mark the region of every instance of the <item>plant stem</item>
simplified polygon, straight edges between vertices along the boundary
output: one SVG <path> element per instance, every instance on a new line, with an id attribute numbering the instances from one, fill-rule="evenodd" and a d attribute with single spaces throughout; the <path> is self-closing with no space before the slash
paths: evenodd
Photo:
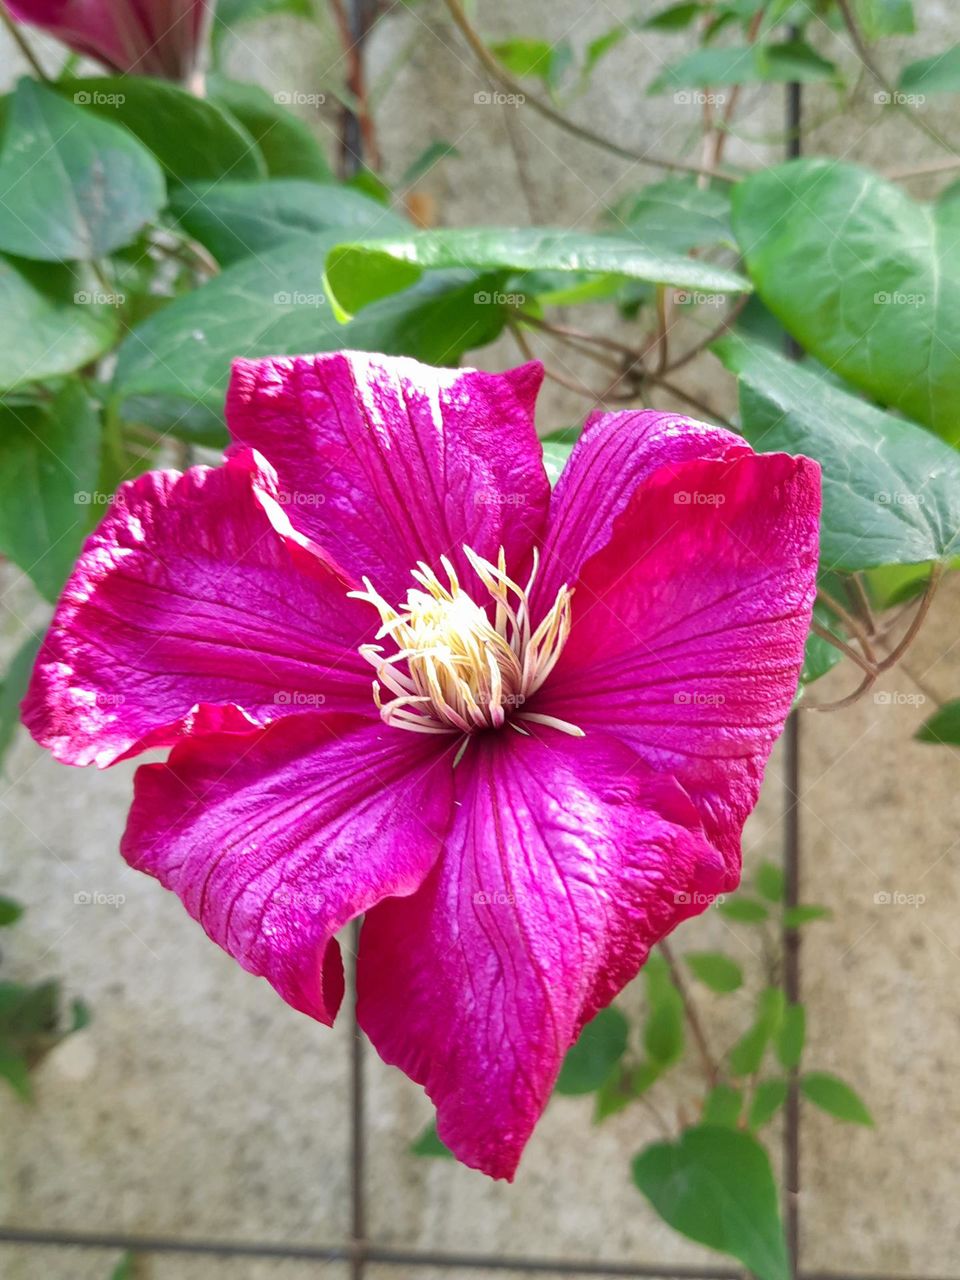
<path id="1" fill-rule="evenodd" d="M 443 0 L 451 17 L 477 59 L 492 78 L 509 92 L 521 96 L 524 103 L 570 134 L 631 162 L 645 164 L 673 172 L 686 173 L 732 183 L 738 181 L 734 175 L 628 148 L 569 119 L 543 99 L 529 92 L 522 83 L 511 75 L 491 52 L 469 21 L 460 0 Z"/>
<path id="2" fill-rule="evenodd" d="M 719 1068 L 711 1051 L 695 1004 L 689 992 L 669 944 L 663 939 L 658 945 L 667 963 L 671 978 L 681 997 L 686 1017 L 701 1058 L 708 1083 L 711 1088 L 717 1084 L 720 1075 Z"/>
<path id="3" fill-rule="evenodd" d="M 50 78 L 43 68 L 33 50 L 20 29 L 20 25 L 12 19 L 4 7 L 0 3 L 0 18 L 23 56 L 39 80 L 46 83 L 50 83 Z"/>

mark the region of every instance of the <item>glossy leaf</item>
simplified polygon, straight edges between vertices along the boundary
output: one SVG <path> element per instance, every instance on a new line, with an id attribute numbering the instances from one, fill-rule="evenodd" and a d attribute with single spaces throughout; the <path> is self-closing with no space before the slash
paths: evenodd
<path id="1" fill-rule="evenodd" d="M 895 407 L 955 442 L 960 441 L 960 363 L 954 354 L 960 345 L 960 194 L 956 188 L 932 205 L 918 203 L 899 187 L 857 166 L 826 159 L 798 160 L 757 173 L 737 185 L 733 194 L 733 222 L 751 277 L 763 301 L 807 351 L 881 403 Z"/>
<path id="2" fill-rule="evenodd" d="M 763 861 L 758 867 L 753 878 L 756 888 L 763 898 L 777 906 L 783 901 L 785 885 L 784 874 L 780 866 L 768 861 Z"/>
<path id="3" fill-rule="evenodd" d="M 717 910 L 725 917 L 738 923 L 744 923 L 748 924 L 761 923 L 768 919 L 769 911 L 764 904 L 741 894 L 717 903 Z"/>
<path id="4" fill-rule="evenodd" d="M 20 80 L 8 112 L 0 160 L 0 250 L 34 260 L 56 262 L 98 259 L 133 240 L 141 227 L 155 218 L 166 199 L 163 175 L 154 157 L 122 128 L 91 115 L 34 80 Z"/>
<path id="5" fill-rule="evenodd" d="M 760 1280 L 788 1280 L 789 1270 L 779 1212 L 777 1190 L 767 1153 L 751 1135 L 728 1127 L 704 1125 L 686 1130 L 677 1143 L 656 1143 L 637 1156 L 633 1165 L 634 1181 L 666 1223 L 683 1235 L 737 1259 Z"/>
<path id="6" fill-rule="evenodd" d="M 273 96 L 256 84 L 232 81 L 221 76 L 209 77 L 207 102 L 211 102 L 241 126 L 255 143 L 269 176 L 307 179 L 320 182 L 333 182 L 334 176 L 324 150 L 314 130 L 276 98 L 284 95 Z M 223 177 L 238 178 L 243 175 L 226 171 Z M 196 176 L 200 179 L 213 177 L 209 170 Z"/>
<path id="7" fill-rule="evenodd" d="M 628 1023 L 622 1012 L 612 1005 L 597 1014 L 583 1029 L 577 1041 L 567 1053 L 555 1087 L 559 1094 L 576 1095 L 592 1092 L 600 1087 L 611 1077 L 626 1049 L 628 1034 Z"/>
<path id="8" fill-rule="evenodd" d="M 960 698 L 946 703 L 927 719 L 914 736 L 918 741 L 956 746 L 960 746 Z"/>
<path id="9" fill-rule="evenodd" d="M 898 88 L 903 94 L 924 95 L 960 92 L 960 43 L 942 52 L 908 64 L 902 71 Z"/>
<path id="10" fill-rule="evenodd" d="M 684 958 L 694 975 L 711 990 L 717 993 L 729 993 L 741 988 L 743 981 L 743 975 L 740 966 L 728 956 L 720 952 L 692 952 L 686 954 Z"/>
<path id="11" fill-rule="evenodd" d="M 820 1109 L 843 1121 L 872 1127 L 873 1122 L 870 1112 L 853 1088 L 832 1074 L 824 1072 L 808 1072 L 800 1078 L 800 1088 L 804 1097 Z"/>
<path id="12" fill-rule="evenodd" d="M 737 1076 L 753 1075 L 760 1067 L 771 1039 L 779 1033 L 784 1013 L 784 996 L 780 988 L 768 987 L 760 995 L 757 1014 L 754 1023 L 731 1050 L 729 1056 L 730 1070 Z"/>
<path id="13" fill-rule="evenodd" d="M 485 282 L 464 273 L 439 274 L 404 295 L 384 301 L 344 327 L 333 318 L 322 289 L 322 263 L 332 237 L 300 235 L 256 257 L 236 263 L 203 286 L 176 300 L 136 328 L 120 347 L 112 395 L 123 404 L 125 417 L 138 417 L 187 437 L 223 444 L 222 406 L 231 361 L 238 356 L 254 357 L 347 348 L 409 355 L 433 364 L 455 364 L 465 350 L 492 340 L 503 326 L 503 312 L 497 306 L 475 301 Z"/>
<path id="14" fill-rule="evenodd" d="M 692 249 L 722 244 L 733 245 L 733 233 L 730 224 L 730 196 L 726 186 L 700 187 L 694 178 L 679 176 L 651 184 L 621 199 L 610 211 L 610 222 L 617 235 L 632 235 L 642 242 L 683 253 Z"/>
<path id="15" fill-rule="evenodd" d="M 299 179 L 274 179 L 257 183 L 223 181 L 182 188 L 171 195 L 171 209 L 178 222 L 189 235 L 204 245 L 223 266 L 262 252 L 297 234 L 336 231 L 341 234 L 401 232 L 407 224 L 401 217 L 354 189 L 333 183 L 325 184 Z"/>
<path id="16" fill-rule="evenodd" d="M 85 393 L 77 382 L 67 383 L 50 405 L 0 405 L 0 551 L 27 573 L 45 597 L 55 600 L 72 566 L 89 525 L 100 462 L 100 423 Z"/>
<path id="17" fill-rule="evenodd" d="M 327 259 L 327 279 L 332 292 L 346 313 L 352 314 L 369 303 L 416 281 L 424 269 L 462 267 L 482 271 L 520 271 L 529 269 L 606 274 L 716 293 L 734 293 L 750 287 L 739 273 L 621 237 L 530 227 L 514 229 L 450 229 L 417 232 L 404 237 L 345 242 L 332 249 Z"/>
<path id="18" fill-rule="evenodd" d="M 785 1102 L 788 1094 L 788 1084 L 782 1080 L 767 1080 L 759 1083 L 754 1093 L 748 1113 L 748 1124 L 751 1129 L 757 1130 L 769 1123 Z"/>
<path id="19" fill-rule="evenodd" d="M 96 300 L 103 295 L 74 268 L 43 263 L 10 260 L 0 255 L 0 391 L 7 391 L 25 384 L 69 373 L 91 362 L 109 348 L 116 336 L 118 324 L 116 308 Z"/>
<path id="20" fill-rule="evenodd" d="M 658 31 L 676 31 L 686 29 L 704 9 L 704 4 L 693 2 L 679 2 L 671 5 L 664 9 L 659 11 L 642 23 L 642 29 Z"/>
<path id="21" fill-rule="evenodd" d="M 704 1124 L 737 1127 L 743 1104 L 743 1091 L 732 1086 L 722 1083 L 715 1086 L 707 1096 L 704 1103 L 702 1119 Z"/>
<path id="22" fill-rule="evenodd" d="M 410 1146 L 411 1154 L 423 1157 L 453 1159 L 452 1153 L 439 1137 L 435 1122 L 431 1122 Z"/>
<path id="23" fill-rule="evenodd" d="M 713 346 L 725 365 L 740 376 L 741 430 L 754 447 L 764 452 L 778 450 L 809 455 L 822 465 L 821 566 L 851 570 L 896 563 L 910 564 L 950 557 L 960 548 L 960 455 L 926 430 L 891 415 L 834 386 L 829 380 L 761 345 L 729 334 Z"/>
<path id="24" fill-rule="evenodd" d="M 862 32 L 867 40 L 874 40 L 888 36 L 913 34 L 916 28 L 912 0 L 853 0 L 853 9 Z"/>
<path id="25" fill-rule="evenodd" d="M 797 928 L 817 920 L 830 918 L 832 914 L 829 908 L 823 906 L 811 904 L 802 904 L 786 909 L 783 916 L 783 922 L 786 928 Z"/>
<path id="26" fill-rule="evenodd" d="M 804 1004 L 792 1003 L 785 1007 L 781 1024 L 775 1036 L 775 1051 L 778 1059 L 782 1066 L 788 1069 L 796 1067 L 800 1062 L 805 1042 L 806 1028 L 806 1016 Z"/>
<path id="27" fill-rule="evenodd" d="M 23 907 L 12 899 L 8 897 L 0 895 L 0 927 L 9 927 L 18 921 L 23 914 Z"/>

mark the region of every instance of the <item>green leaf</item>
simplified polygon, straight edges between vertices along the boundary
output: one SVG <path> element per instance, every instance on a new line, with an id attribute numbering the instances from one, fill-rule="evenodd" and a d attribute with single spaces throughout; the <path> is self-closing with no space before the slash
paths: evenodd
<path id="1" fill-rule="evenodd" d="M 269 251 L 231 266 L 203 286 L 179 298 L 138 326 L 120 346 L 112 393 L 122 404 L 124 416 L 151 422 L 185 436 L 218 444 L 225 442 L 221 407 L 233 358 L 350 349 L 409 355 L 433 364 L 455 364 L 465 350 L 491 341 L 503 327 L 503 310 L 475 298 L 484 296 L 484 281 L 463 273 L 443 273 L 402 295 L 370 308 L 346 327 L 336 322 L 322 290 L 322 263 L 332 238 L 329 234 L 292 237 Z"/>
<path id="2" fill-rule="evenodd" d="M 666 960 L 657 952 L 652 952 L 644 967 L 648 1011 L 643 1033 L 644 1047 L 652 1065 L 662 1071 L 682 1058 L 685 1043 L 684 1030 L 684 1013 L 682 996 L 673 983 Z"/>
<path id="3" fill-rule="evenodd" d="M 823 906 L 811 904 L 802 904 L 785 910 L 783 917 L 783 923 L 786 928 L 797 928 L 814 921 L 821 919 L 830 919 L 832 914 L 829 908 Z"/>
<path id="4" fill-rule="evenodd" d="M 914 34 L 916 28 L 912 4 L 912 0 L 853 0 L 854 14 L 865 38 L 870 41 L 889 36 Z"/>
<path id="5" fill-rule="evenodd" d="M 741 431 L 757 450 L 808 454 L 822 465 L 821 566 L 849 570 L 896 563 L 911 564 L 951 557 L 960 546 L 960 459 L 958 453 L 916 425 L 886 413 L 841 390 L 815 372 L 759 345 L 729 334 L 712 347 L 725 365 L 740 376 Z"/>
<path id="6" fill-rule="evenodd" d="M 462 153 L 454 144 L 441 140 L 436 140 L 427 146 L 415 160 L 405 170 L 399 184 L 403 188 L 411 187 L 444 159 L 450 157 L 460 157 Z"/>
<path id="7" fill-rule="evenodd" d="M 439 1137 L 435 1122 L 431 1122 L 411 1144 L 409 1149 L 411 1154 L 422 1157 L 453 1159 L 452 1153 Z"/>
<path id="8" fill-rule="evenodd" d="M 960 699 L 955 699 L 945 704 L 926 720 L 914 736 L 917 740 L 922 742 L 960 746 Z"/>
<path id="9" fill-rule="evenodd" d="M 788 1086 L 784 1080 L 767 1080 L 759 1083 L 754 1093 L 748 1115 L 748 1126 L 756 1131 L 766 1125 L 783 1105 L 787 1098 Z"/>
<path id="10" fill-rule="evenodd" d="M 717 904 L 717 910 L 725 917 L 738 923 L 761 923 L 769 918 L 768 908 L 762 903 L 739 894 Z"/>
<path id="11" fill-rule="evenodd" d="M 603 58 L 623 41 L 631 30 L 627 24 L 619 24 L 588 43 L 585 51 L 584 62 L 581 72 L 581 83 L 585 85 L 596 67 Z"/>
<path id="12" fill-rule="evenodd" d="M 4 896 L 0 895 L 0 927 L 8 927 L 20 919 L 23 914 L 23 907 L 12 899 Z"/>
<path id="13" fill-rule="evenodd" d="M 0 250 L 27 258 L 49 262 L 98 259 L 133 240 L 140 228 L 155 218 L 166 198 L 162 172 L 153 157 L 123 129 L 94 117 L 33 80 L 20 80 L 9 109 L 0 161 Z"/>
<path id="14" fill-rule="evenodd" d="M 255 180 L 266 176 L 266 164 L 254 139 L 235 117 L 208 99 L 199 98 L 168 81 L 128 75 L 116 77 L 98 77 L 64 81 L 57 85 L 57 91 L 82 105 L 84 111 L 131 131 L 153 154 L 171 178 L 179 182 L 210 181 L 220 178 Z"/>
<path id="15" fill-rule="evenodd" d="M 628 1023 L 622 1012 L 611 1005 L 600 1011 L 583 1029 L 577 1041 L 568 1051 L 555 1086 L 558 1093 L 566 1095 L 577 1095 L 592 1092 L 603 1086 L 613 1074 L 626 1049 L 628 1034 Z"/>
<path id="16" fill-rule="evenodd" d="M 665 250 L 648 247 L 626 238 L 532 227 L 512 229 L 447 229 L 414 233 L 404 237 L 362 240 L 334 246 L 327 259 L 327 281 L 345 312 L 352 314 L 374 300 L 404 288 L 418 279 L 424 269 L 463 267 L 481 271 L 518 271 L 531 269 L 608 274 L 717 293 L 739 292 L 750 287 L 738 273 Z"/>
<path id="17" fill-rule="evenodd" d="M 872 1127 L 873 1121 L 869 1111 L 863 1102 L 852 1088 L 834 1075 L 824 1072 L 807 1072 L 800 1078 L 800 1088 L 803 1096 L 820 1109 L 843 1121 Z"/>
<path id="18" fill-rule="evenodd" d="M 682 30 L 689 26 L 704 8 L 704 4 L 683 2 L 674 4 L 660 11 L 642 23 L 641 29 L 659 31 L 675 31 Z"/>
<path id="19" fill-rule="evenodd" d="M 806 83 L 836 79 L 837 70 L 834 64 L 821 56 L 810 46 L 798 39 L 780 43 L 699 48 L 665 70 L 650 85 L 648 92 L 652 94 L 716 86 L 736 86 L 756 83 L 796 81 Z M 683 101 L 682 93 L 676 95 L 678 101 Z"/>
<path id="20" fill-rule="evenodd" d="M 556 43 L 534 38 L 516 38 L 505 41 L 489 44 L 490 50 L 513 75 L 522 78 L 529 77 L 539 79 L 549 88 L 555 88 L 572 61 L 572 50 L 568 41 L 562 40 Z"/>
<path id="21" fill-rule="evenodd" d="M 777 1190 L 766 1151 L 751 1135 L 726 1127 L 705 1125 L 685 1130 L 677 1143 L 656 1143 L 637 1156 L 633 1165 L 634 1181 L 664 1221 L 682 1235 L 737 1259 L 760 1280 L 788 1280 L 789 1269 L 779 1212 Z"/>
<path id="22" fill-rule="evenodd" d="M 960 91 L 960 43 L 941 53 L 909 63 L 903 70 L 898 87 L 901 92 L 908 95 L 928 95 L 940 93 L 954 93 Z"/>
<path id="23" fill-rule="evenodd" d="M 960 441 L 960 363 L 952 353 L 960 344 L 960 199 L 953 188 L 933 205 L 916 203 L 905 191 L 864 169 L 832 159 L 798 160 L 757 173 L 736 186 L 733 195 L 733 222 L 752 280 L 763 301 L 807 351 L 876 400 L 899 409 L 955 443 Z"/>
<path id="24" fill-rule="evenodd" d="M 320 141 L 308 124 L 293 114 L 281 103 L 258 85 L 233 81 L 221 76 L 211 76 L 209 80 L 207 101 L 218 107 L 241 126 L 255 143 L 271 177 L 303 178 L 319 182 L 333 182 L 334 176 Z M 198 179 L 211 179 L 214 175 L 208 169 L 196 175 Z M 229 174 L 232 179 L 242 174 Z"/>
<path id="25" fill-rule="evenodd" d="M 782 1066 L 788 1069 L 796 1067 L 800 1062 L 805 1041 L 806 1027 L 806 1016 L 804 1004 L 792 1003 L 785 1007 L 781 1025 L 775 1037 L 775 1052 Z"/>
<path id="26" fill-rule="evenodd" d="M 742 987 L 743 975 L 740 966 L 728 956 L 720 952 L 694 952 L 685 954 L 685 960 L 696 977 L 715 993 L 730 993 Z"/>
<path id="27" fill-rule="evenodd" d="M 48 599 L 55 600 L 76 557 L 87 528 L 99 470 L 100 423 L 80 383 L 69 382 L 49 405 L 26 405 L 0 404 L 0 551 L 25 571 Z"/>
<path id="28" fill-rule="evenodd" d="M 765 860 L 758 867 L 753 878 L 755 886 L 763 898 L 776 905 L 782 904 L 785 888 L 784 874 L 780 866 Z"/>
<path id="29" fill-rule="evenodd" d="M 187 233 L 206 247 L 222 265 L 261 253 L 295 234 L 336 230 L 339 235 L 402 231 L 407 225 L 400 216 L 352 188 L 331 183 L 323 184 L 301 179 L 274 179 L 257 183 L 223 181 L 178 189 L 171 196 L 171 211 Z"/>
<path id="30" fill-rule="evenodd" d="M 705 1098 L 702 1117 L 704 1124 L 737 1127 L 743 1103 L 743 1091 L 727 1084 L 717 1084 Z"/>
<path id="31" fill-rule="evenodd" d="M 785 1003 L 783 993 L 779 988 L 769 987 L 760 993 L 756 1019 L 751 1027 L 730 1051 L 729 1062 L 732 1073 L 737 1076 L 753 1075 L 761 1066 L 766 1049 L 772 1038 L 778 1034 L 783 1019 Z"/>
<path id="32" fill-rule="evenodd" d="M 26 1059 L 15 1050 L 6 1045 L 0 1040 L 0 1078 L 6 1079 L 17 1094 L 23 1101 L 30 1101 L 32 1096 L 32 1088 L 29 1075 L 29 1068 Z"/>
<path id="33" fill-rule="evenodd" d="M 582 428 L 562 429 L 541 439 L 544 465 L 551 487 L 556 484 L 570 456 Z"/>
<path id="34" fill-rule="evenodd" d="M 95 285 L 91 285 L 81 270 L 66 266 L 9 260 L 0 255 L 0 392 L 71 372 L 88 364 L 109 348 L 116 336 L 118 324 L 116 308 L 97 301 L 108 296 Z"/>
<path id="35" fill-rule="evenodd" d="M 632 235 L 644 243 L 683 253 L 692 249 L 722 244 L 733 245 L 733 235 L 730 223 L 730 194 L 726 186 L 700 187 L 693 177 L 680 176 L 669 178 L 646 187 L 621 199 L 610 211 L 610 220 L 619 235 Z"/>
<path id="36" fill-rule="evenodd" d="M 111 1275 L 110 1280 L 135 1280 L 136 1275 L 135 1262 L 133 1255 L 129 1253 L 125 1253 L 118 1262 Z"/>
<path id="37" fill-rule="evenodd" d="M 42 639 L 39 635 L 30 635 L 22 644 L 10 662 L 0 685 L 0 766 L 13 739 L 20 717 L 20 705 L 26 693 L 36 656 Z"/>

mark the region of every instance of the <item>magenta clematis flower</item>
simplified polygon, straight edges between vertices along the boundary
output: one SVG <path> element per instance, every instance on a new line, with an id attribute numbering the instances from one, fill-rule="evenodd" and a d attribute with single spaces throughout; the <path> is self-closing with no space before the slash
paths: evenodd
<path id="1" fill-rule="evenodd" d="M 117 72 L 154 76 L 183 81 L 190 77 L 202 55 L 214 10 L 215 0 L 4 0 L 7 9 L 16 20 L 41 28 L 81 54 L 99 61 Z"/>
<path id="2" fill-rule="evenodd" d="M 357 976 L 359 1021 L 383 1058 L 423 1085 L 437 1106 L 439 1135 L 463 1162 L 509 1180 L 579 1029 L 635 975 L 655 942 L 739 881 L 740 833 L 795 691 L 815 588 L 820 470 L 807 458 L 757 454 L 730 432 L 667 413 L 629 411 L 592 416 L 551 496 L 532 419 L 543 370 L 533 363 L 503 374 L 429 368 L 410 360 L 346 352 L 236 363 L 226 406 L 234 444 L 221 467 L 150 473 L 126 484 L 80 555 L 38 659 L 23 715 L 35 737 L 65 763 L 107 765 L 150 747 L 172 747 L 168 760 L 140 767 L 122 851 L 129 863 L 170 887 L 215 941 L 298 1010 L 332 1024 L 345 987 L 336 933 L 363 914 Z"/>

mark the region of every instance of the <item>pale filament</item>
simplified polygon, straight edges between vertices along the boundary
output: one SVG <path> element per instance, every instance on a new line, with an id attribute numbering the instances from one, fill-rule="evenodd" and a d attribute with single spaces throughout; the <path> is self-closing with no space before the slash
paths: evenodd
<path id="1" fill-rule="evenodd" d="M 429 734 L 467 734 L 508 724 L 524 733 L 518 721 L 542 723 L 574 736 L 584 736 L 581 728 L 554 717 L 523 711 L 524 704 L 543 684 L 554 667 L 570 633 L 572 590 L 564 583 L 547 613 L 534 630 L 530 619 L 529 598 L 540 562 L 535 548 L 530 577 L 523 588 L 506 573 L 505 554 L 501 546 L 496 566 L 464 545 L 463 552 L 488 595 L 487 608 L 480 606 L 462 587 L 448 557 L 440 557 L 447 585 L 422 561 L 410 574 L 419 586 L 409 589 L 405 603 L 394 608 L 363 578 L 364 591 L 349 594 L 374 606 L 382 621 L 375 640 L 390 639 L 397 650 L 386 655 L 381 643 L 363 644 L 358 651 L 377 671 L 372 694 L 384 722 L 395 727 Z M 493 602 L 493 620 L 487 609 Z"/>

